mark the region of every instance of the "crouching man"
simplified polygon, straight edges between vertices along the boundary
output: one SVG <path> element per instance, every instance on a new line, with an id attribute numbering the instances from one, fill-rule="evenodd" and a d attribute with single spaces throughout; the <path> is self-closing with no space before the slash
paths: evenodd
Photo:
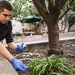
<path id="1" fill-rule="evenodd" d="M 20 45 L 15 45 L 15 43 L 13 41 L 12 29 L 12 25 L 10 20 L 10 16 L 12 13 L 12 5 L 7 1 L 0 1 L 0 54 L 1 54 L 7 59 L 11 62 L 15 70 L 26 71 L 27 68 L 25 64 L 21 61 L 14 57 L 8 50 L 1 41 L 4 39 L 6 39 L 6 42 L 8 46 L 10 49 L 15 51 L 22 52 L 26 49 L 27 45 L 24 44 Z"/>

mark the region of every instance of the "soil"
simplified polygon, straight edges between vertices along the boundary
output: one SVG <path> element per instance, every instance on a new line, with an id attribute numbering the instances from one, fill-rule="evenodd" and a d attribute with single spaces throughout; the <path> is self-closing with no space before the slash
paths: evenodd
<path id="1" fill-rule="evenodd" d="M 63 50 L 64 54 L 62 55 L 67 58 L 71 64 L 71 65 L 75 67 L 75 43 L 73 39 L 73 41 L 71 40 L 72 41 L 68 41 L 62 42 L 60 44 L 60 49 Z M 16 57 L 20 59 L 25 63 L 28 63 L 28 61 L 26 60 L 31 60 L 32 58 L 43 57 L 45 55 L 43 54 L 37 53 L 33 52 L 35 53 L 27 52 L 28 53 L 24 52 L 26 53 L 17 54 Z M 32 75 L 32 72 L 29 70 L 28 69 L 25 73 L 21 72 L 19 72 L 19 75 Z M 26 61 L 27 61 L 27 62 L 26 62 Z"/>
<path id="2" fill-rule="evenodd" d="M 75 41 L 73 40 L 69 40 L 71 41 L 66 41 L 63 43 L 62 43 L 60 47 L 61 47 L 64 53 L 64 55 L 63 56 L 67 58 L 70 62 L 72 65 L 73 66 L 75 67 Z"/>

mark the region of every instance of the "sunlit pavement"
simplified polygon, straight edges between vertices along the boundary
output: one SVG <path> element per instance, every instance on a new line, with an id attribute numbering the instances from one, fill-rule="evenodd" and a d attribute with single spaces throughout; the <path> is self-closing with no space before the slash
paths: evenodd
<path id="1" fill-rule="evenodd" d="M 35 43 L 33 44 L 38 43 L 45 43 L 46 42 L 47 44 L 48 40 L 48 34 L 44 35 L 38 35 L 26 36 L 22 36 L 14 37 L 14 41 L 17 43 L 22 43 L 23 42 L 27 44 L 30 44 Z M 75 39 L 75 32 L 70 32 L 66 33 L 60 33 L 59 35 L 59 39 L 60 41 L 71 40 Z"/>
<path id="2" fill-rule="evenodd" d="M 30 44 L 43 43 L 48 43 L 48 34 L 44 34 L 46 35 L 38 35 L 26 36 L 15 36 L 14 38 L 14 42 L 17 44 L 21 43 Z M 60 33 L 59 36 L 59 40 L 61 41 L 70 40 L 74 40 L 75 38 L 75 32 L 69 32 L 67 33 Z M 4 41 L 4 44 L 6 44 L 4 39 L 3 43 Z"/>

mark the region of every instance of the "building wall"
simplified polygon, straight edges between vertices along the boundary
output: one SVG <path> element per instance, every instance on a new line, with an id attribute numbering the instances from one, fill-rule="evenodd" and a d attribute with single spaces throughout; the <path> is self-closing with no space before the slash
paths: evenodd
<path id="1" fill-rule="evenodd" d="M 13 30 L 12 29 L 13 34 L 23 34 L 22 25 L 22 23 L 18 21 L 14 20 L 12 20 L 12 24 Z"/>

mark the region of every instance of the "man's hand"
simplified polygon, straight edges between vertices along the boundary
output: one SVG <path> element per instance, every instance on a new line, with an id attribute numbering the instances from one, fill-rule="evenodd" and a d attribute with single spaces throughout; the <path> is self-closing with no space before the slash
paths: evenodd
<path id="1" fill-rule="evenodd" d="M 16 51 L 20 52 L 24 52 L 24 51 L 27 47 L 27 45 L 23 43 L 21 45 L 17 45 L 16 50 Z"/>
<path id="2" fill-rule="evenodd" d="M 13 58 L 11 62 L 13 66 L 15 69 L 15 70 L 24 72 L 24 70 L 25 72 L 27 68 L 25 64 L 23 63 L 21 63 L 23 62 L 15 58 Z"/>

